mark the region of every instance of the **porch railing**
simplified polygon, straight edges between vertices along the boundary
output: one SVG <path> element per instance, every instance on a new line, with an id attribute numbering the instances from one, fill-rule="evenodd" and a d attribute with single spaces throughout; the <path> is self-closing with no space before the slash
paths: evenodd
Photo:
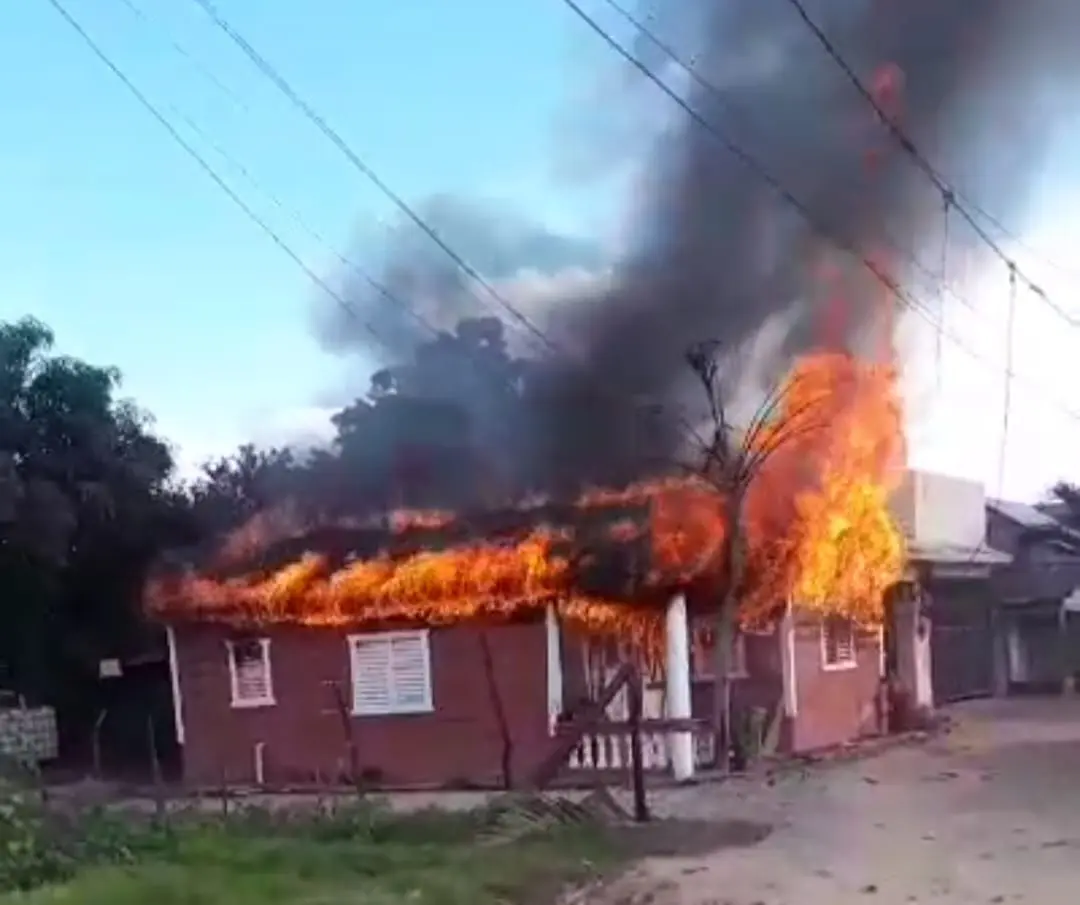
<path id="1" fill-rule="evenodd" d="M 712 766 L 714 759 L 714 738 L 711 726 L 704 720 L 644 719 L 640 724 L 643 769 L 653 772 L 663 772 L 670 767 L 669 739 L 673 733 L 688 731 L 694 735 L 695 766 L 700 767 Z M 578 745 L 573 748 L 566 762 L 566 768 L 571 771 L 624 770 L 631 766 L 632 751 L 631 726 L 626 722 L 601 722 L 588 729 L 582 736 Z M 554 725 L 553 734 L 558 735 L 561 729 Z"/>

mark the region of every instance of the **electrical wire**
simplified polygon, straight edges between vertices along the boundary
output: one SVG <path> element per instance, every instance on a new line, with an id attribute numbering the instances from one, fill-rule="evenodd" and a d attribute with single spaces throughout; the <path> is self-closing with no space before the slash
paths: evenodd
<path id="1" fill-rule="evenodd" d="M 305 262 L 267 221 L 260 216 L 220 175 L 198 150 L 189 142 L 158 108 L 111 58 L 70 12 L 60 0 L 46 0 L 79 37 L 96 58 L 118 79 L 144 110 L 152 116 L 174 141 L 245 215 L 268 236 L 275 245 L 288 257 L 324 292 L 352 317 L 356 319 L 377 342 L 389 351 L 391 348 L 369 322 L 359 318 L 352 306 Z"/>
<path id="2" fill-rule="evenodd" d="M 324 291 L 352 317 L 358 317 L 352 306 L 315 273 L 266 221 L 261 218 L 217 172 L 106 53 L 59 0 L 46 0 L 77 34 L 102 64 L 106 66 L 142 106 L 225 194 L 256 225 L 320 288 Z M 860 259 L 861 263 L 903 304 L 933 326 L 938 326 L 928 310 L 871 261 L 849 248 L 844 249 Z M 642 64 L 594 24 L 594 28 L 622 55 L 689 113 L 701 125 L 719 138 L 715 129 Z M 748 155 L 733 145 L 730 149 L 795 208 L 813 226 L 814 222 L 803 205 Z M 948 340 L 974 360 L 1000 373 L 1001 369 L 970 347 L 951 331 L 942 331 Z M 380 345 L 387 345 L 369 323 L 360 322 Z M 1066 414 L 1080 423 L 1080 413 L 1061 407 Z M 1005 370 L 1007 379 L 1016 378 L 1009 362 Z M 231 160 L 240 172 L 247 172 L 238 161 Z M 280 205 L 273 196 L 267 193 L 273 203 Z M 579 13 L 590 23 L 589 18 L 578 8 Z M 573 8 L 577 6 L 571 0 L 565 0 Z M 194 127 L 201 134 L 206 134 Z"/>
<path id="3" fill-rule="evenodd" d="M 401 310 L 421 328 L 434 337 L 441 333 L 426 318 L 350 258 L 345 256 L 304 218 L 296 208 L 287 205 L 256 178 L 246 166 L 217 142 L 189 116 L 174 105 L 169 105 L 174 116 L 178 118 L 253 188 L 290 219 L 305 233 L 385 300 Z M 167 28 L 159 27 L 162 39 L 176 52 L 188 60 L 191 65 L 213 84 L 230 97 L 240 111 L 250 112 L 246 104 L 233 92 L 204 64 L 169 34 Z M 150 15 L 131 0 L 118 0 L 149 30 L 155 26 Z"/>
<path id="4" fill-rule="evenodd" d="M 366 269 L 342 253 L 320 232 L 310 225 L 298 210 L 285 204 L 278 196 L 263 185 L 245 165 L 213 139 L 210 135 L 188 116 L 173 106 L 173 113 L 179 118 L 229 165 L 236 172 L 275 207 L 294 222 L 298 227 L 325 250 L 336 258 L 341 265 L 349 269 L 382 298 L 399 309 L 427 333 L 434 337 L 439 336 L 441 332 L 417 310 L 389 289 Z"/>
<path id="5" fill-rule="evenodd" d="M 732 103 L 725 93 L 701 75 L 693 65 L 685 61 L 673 47 L 658 36 L 617 0 L 602 1 L 635 29 L 655 47 L 661 51 L 701 88 L 706 91 L 728 119 L 750 124 L 751 120 L 746 110 Z M 914 252 L 901 248 L 894 235 L 890 235 L 886 223 L 882 229 L 889 243 L 888 250 L 890 254 L 902 257 L 905 265 L 909 265 L 916 271 L 939 285 L 939 291 L 961 305 L 980 318 L 986 319 L 985 313 L 941 278 L 941 271 L 935 274 L 931 267 L 923 263 Z"/>
<path id="6" fill-rule="evenodd" d="M 950 204 L 988 248 L 1015 274 L 1018 281 L 1026 285 L 1029 290 L 1072 327 L 1080 327 L 1080 321 L 1052 299 L 1038 284 L 1019 269 L 1011 256 L 1007 254 L 968 208 L 972 204 L 957 192 L 933 166 L 899 124 L 884 109 L 851 66 L 807 10 L 802 0 L 786 0 L 823 48 L 859 93 L 871 106 L 899 146 L 915 163 L 941 195 L 946 204 Z"/>
<path id="7" fill-rule="evenodd" d="M 998 469 L 998 497 L 1002 496 L 1005 475 L 1012 403 L 1012 366 L 1014 351 L 1014 328 L 1017 297 L 1017 275 L 1015 267 L 1011 267 L 1009 273 L 1009 292 L 1006 335 L 1006 369 L 1005 374 L 1002 429 L 1000 443 Z"/>
<path id="8" fill-rule="evenodd" d="M 205 64 L 182 44 L 167 33 L 167 29 L 159 28 L 163 33 L 162 37 L 178 55 L 184 57 L 195 70 L 220 93 L 229 99 L 230 103 L 240 111 L 245 113 L 250 112 L 246 103 Z M 124 6 L 147 28 L 154 28 L 150 15 L 132 0 L 117 0 Z"/>
<path id="9" fill-rule="evenodd" d="M 951 206 L 950 200 L 946 199 L 943 204 L 942 219 L 942 231 L 940 273 L 940 278 L 943 291 L 940 295 L 939 318 L 943 325 L 946 319 L 945 291 L 949 285 L 949 266 Z M 935 367 L 937 378 L 937 387 L 940 392 L 943 381 L 943 349 L 942 334 L 940 330 L 936 332 L 935 351 Z"/>
<path id="10" fill-rule="evenodd" d="M 561 0 L 613 51 L 651 82 L 690 117 L 693 122 L 711 135 L 736 159 L 792 208 L 814 232 L 850 255 L 902 304 L 937 330 L 950 342 L 974 360 L 991 367 L 995 373 L 1001 373 L 1001 368 L 993 364 L 933 317 L 932 313 L 891 275 L 847 241 L 833 235 L 803 202 L 750 153 L 740 146 L 715 124 L 706 119 L 648 67 L 624 47 L 574 0 Z M 1046 398 L 1072 420 L 1080 424 L 1080 413 L 1039 391 Z M 1010 379 L 1023 379 L 1013 371 L 1011 361 L 1005 370 Z M 615 0 L 604 0 L 608 5 L 618 9 Z M 657 39 L 654 44 L 664 47 Z"/>
<path id="11" fill-rule="evenodd" d="M 293 87 L 276 68 L 249 43 L 217 10 L 209 0 L 193 0 L 211 20 L 248 58 L 265 77 L 336 147 L 355 169 L 368 179 L 406 217 L 433 242 L 508 315 L 551 354 L 559 355 L 561 351 L 537 326 L 502 294 L 442 238 L 437 231 L 425 220 L 362 159 L 342 137 Z"/>

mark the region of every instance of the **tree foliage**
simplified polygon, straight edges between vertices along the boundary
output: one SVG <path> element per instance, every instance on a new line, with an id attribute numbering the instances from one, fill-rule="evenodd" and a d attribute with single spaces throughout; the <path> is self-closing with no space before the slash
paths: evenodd
<path id="1" fill-rule="evenodd" d="M 1033 526 L 1026 529 L 1021 538 L 1023 548 L 1022 552 L 1030 552 L 1039 547 L 1051 549 L 1060 554 L 1071 556 L 1080 556 L 1080 485 L 1064 481 L 1058 481 L 1050 490 L 1050 500 L 1044 507 L 1053 522 L 1043 525 Z"/>
<path id="2" fill-rule="evenodd" d="M 66 662 L 86 656 L 109 635 L 111 641 L 137 631 L 131 603 L 146 563 L 184 530 L 185 503 L 169 483 L 174 463 L 168 446 L 153 434 L 149 418 L 131 403 L 117 398 L 119 372 L 54 353 L 52 332 L 40 322 L 29 318 L 0 326 L 0 576 L 5 592 L 0 607 L 0 659 L 18 688 L 32 695 L 46 692 L 51 675 Z"/>
<path id="3" fill-rule="evenodd" d="M 0 608 L 0 657 L 18 688 L 33 695 L 46 693 L 57 672 L 93 667 L 147 630 L 138 620 L 138 599 L 149 565 L 165 551 L 218 538 L 289 501 L 308 519 L 375 516 L 395 507 L 449 509 L 504 504 L 537 490 L 565 489 L 597 479 L 601 464 L 590 436 L 606 435 L 613 450 L 646 451 L 655 413 L 632 401 L 625 406 L 564 374 L 558 381 L 511 353 L 500 319 L 468 318 L 417 347 L 409 358 L 373 373 L 367 391 L 341 408 L 332 418 L 333 436 L 325 448 L 312 451 L 246 445 L 204 466 L 192 481 L 178 482 L 169 446 L 155 434 L 150 417 L 121 397 L 119 372 L 56 353 L 50 329 L 32 318 L 0 325 L 0 577 L 6 592 Z"/>

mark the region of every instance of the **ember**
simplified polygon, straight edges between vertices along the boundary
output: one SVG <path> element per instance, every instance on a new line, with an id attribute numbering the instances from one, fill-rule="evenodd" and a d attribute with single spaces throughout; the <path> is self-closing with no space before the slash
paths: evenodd
<path id="1" fill-rule="evenodd" d="M 644 642 L 660 630 L 664 595 L 686 588 L 699 608 L 714 605 L 725 574 L 725 500 L 705 478 L 665 478 L 613 490 L 593 490 L 580 497 L 577 508 L 591 511 L 626 503 L 647 503 L 647 525 L 614 517 L 604 536 L 610 544 L 629 545 L 643 538 L 649 553 L 647 569 L 632 591 L 600 593 L 584 577 L 584 565 L 566 552 L 569 535 L 537 524 L 526 537 L 503 543 L 481 541 L 394 557 L 388 555 L 332 566 L 317 550 L 267 575 L 216 578 L 193 574 L 155 579 L 147 590 L 149 612 L 166 620 L 200 620 L 247 624 L 277 622 L 312 625 L 371 626 L 405 623 L 445 624 L 476 619 L 508 619 L 537 612 L 555 603 L 563 618 L 593 632 L 617 635 Z M 767 620 L 786 600 L 866 621 L 879 620 L 884 590 L 902 574 L 903 540 L 889 513 L 888 501 L 904 457 L 903 421 L 894 366 L 859 361 L 845 354 L 821 353 L 801 358 L 790 376 L 773 423 L 766 426 L 758 442 L 765 444 L 782 427 L 790 437 L 762 466 L 749 487 L 744 518 L 749 564 L 739 617 L 748 622 Z M 389 520 L 396 531 L 410 525 L 439 526 L 452 520 L 447 513 L 406 513 Z"/>

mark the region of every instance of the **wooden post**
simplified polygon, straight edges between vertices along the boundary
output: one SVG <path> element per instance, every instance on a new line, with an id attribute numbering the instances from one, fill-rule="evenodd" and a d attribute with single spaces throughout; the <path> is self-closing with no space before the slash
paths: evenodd
<path id="1" fill-rule="evenodd" d="M 1059 672 L 1061 684 L 1061 693 L 1066 696 L 1072 696 L 1075 692 L 1075 680 L 1070 668 L 1068 652 L 1068 624 L 1069 608 L 1064 600 L 1059 608 L 1058 617 L 1057 656 L 1059 663 Z"/>
<path id="2" fill-rule="evenodd" d="M 108 714 L 108 708 L 103 708 L 98 715 L 95 721 L 92 731 L 91 743 L 92 749 L 92 766 L 94 778 L 100 782 L 103 778 L 102 752 L 101 750 L 101 737 L 102 725 Z"/>
<path id="3" fill-rule="evenodd" d="M 642 708 L 642 678 L 639 670 L 634 670 L 627 685 L 631 750 L 631 775 L 634 805 L 634 820 L 642 824 L 650 819 L 645 785 L 641 730 Z"/>
<path id="4" fill-rule="evenodd" d="M 153 716 L 147 718 L 147 737 L 154 792 L 155 816 L 159 821 L 163 820 L 166 814 L 166 805 L 164 784 L 160 758 L 158 749 Z"/>

